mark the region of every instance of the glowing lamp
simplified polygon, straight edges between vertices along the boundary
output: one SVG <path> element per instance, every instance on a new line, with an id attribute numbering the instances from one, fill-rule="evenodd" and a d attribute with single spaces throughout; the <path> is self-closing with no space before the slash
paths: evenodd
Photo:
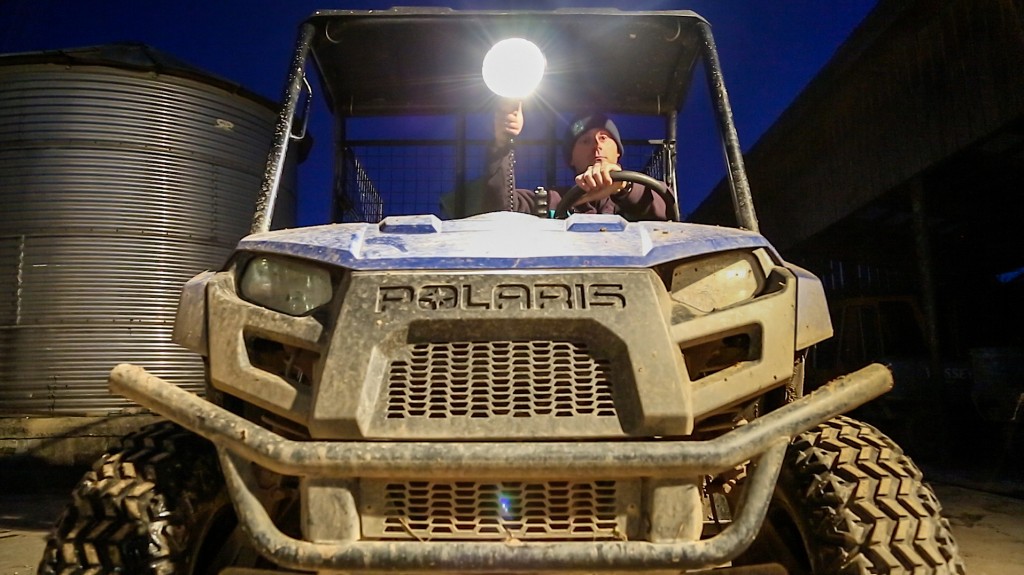
<path id="1" fill-rule="evenodd" d="M 483 58 L 482 72 L 485 83 L 491 91 L 500 96 L 513 99 L 521 99 L 530 95 L 540 83 L 546 66 L 546 60 L 541 51 L 533 42 L 520 38 L 509 38 L 496 43 Z"/>

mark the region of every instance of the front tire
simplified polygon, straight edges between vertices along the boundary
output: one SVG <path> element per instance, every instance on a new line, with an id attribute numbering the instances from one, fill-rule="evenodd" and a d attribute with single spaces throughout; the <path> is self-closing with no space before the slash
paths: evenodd
<path id="1" fill-rule="evenodd" d="M 38 571 L 40 575 L 117 573 L 177 575 L 205 572 L 201 564 L 212 548 L 222 547 L 234 528 L 233 516 L 214 448 L 209 442 L 169 422 L 163 422 L 148 426 L 124 438 L 122 449 L 103 456 L 75 487 L 72 502 L 64 511 L 50 535 Z"/>
<path id="2" fill-rule="evenodd" d="M 896 443 L 873 427 L 848 417 L 838 417 L 798 436 L 789 447 L 764 528 L 744 558 L 744 562 L 775 561 L 787 567 L 791 573 L 816 574 L 926 574 L 943 575 L 964 574 L 965 567 L 947 520 L 941 516 L 941 506 L 931 488 L 923 482 L 921 471 Z"/>

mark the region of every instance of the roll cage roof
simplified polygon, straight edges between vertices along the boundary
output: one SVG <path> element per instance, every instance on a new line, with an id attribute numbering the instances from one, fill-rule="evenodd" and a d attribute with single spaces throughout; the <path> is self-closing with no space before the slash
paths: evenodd
<path id="1" fill-rule="evenodd" d="M 547 71 L 536 98 L 559 110 L 572 110 L 582 105 L 620 113 L 658 115 L 681 108 L 700 54 L 701 39 L 696 27 L 705 21 L 692 12 L 652 13 L 627 13 L 616 10 L 572 10 L 511 12 L 397 8 L 386 11 L 319 11 L 307 21 L 314 28 L 310 49 L 333 112 L 346 115 L 444 114 L 479 108 L 494 98 L 482 81 L 481 61 L 494 42 L 511 37 L 524 37 L 538 45 L 548 61 Z"/>
<path id="2" fill-rule="evenodd" d="M 563 114 L 595 109 L 612 113 L 665 116 L 667 142 L 674 146 L 677 111 L 684 105 L 698 63 L 702 60 L 725 153 L 739 227 L 758 230 L 740 149 L 709 23 L 692 11 L 627 12 L 616 9 L 560 9 L 552 11 L 469 11 L 440 8 L 401 8 L 385 10 L 319 10 L 301 24 L 278 124 L 254 218 L 253 232 L 267 230 L 288 145 L 301 129 L 293 125 L 307 78 L 307 60 L 314 62 L 329 108 L 336 117 L 450 114 L 484 111 L 495 98 L 482 82 L 481 59 L 495 42 L 510 37 L 525 37 L 538 45 L 549 62 L 536 97 Z"/>

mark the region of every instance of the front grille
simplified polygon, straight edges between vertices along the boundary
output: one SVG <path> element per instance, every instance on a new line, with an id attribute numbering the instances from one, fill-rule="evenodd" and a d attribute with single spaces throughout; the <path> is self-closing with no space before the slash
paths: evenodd
<path id="1" fill-rule="evenodd" d="M 423 418 L 562 417 L 589 416 L 616 417 L 609 372 L 610 361 L 593 357 L 586 344 L 561 341 L 500 341 L 494 342 L 415 343 L 409 349 L 409 359 L 392 361 L 387 380 L 387 419 Z"/>
<path id="2" fill-rule="evenodd" d="M 638 504 L 635 486 L 614 481 L 573 482 L 567 481 L 482 483 L 461 482 L 372 482 L 363 484 L 364 508 L 364 532 L 368 537 L 383 539 L 450 540 L 501 540 L 514 538 L 520 540 L 623 539 L 627 534 L 625 507 Z M 373 513 L 382 508 L 384 513 Z"/>

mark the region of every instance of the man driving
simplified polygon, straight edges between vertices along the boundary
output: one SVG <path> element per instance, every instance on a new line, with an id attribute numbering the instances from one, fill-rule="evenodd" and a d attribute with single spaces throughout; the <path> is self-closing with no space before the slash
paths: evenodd
<path id="1" fill-rule="evenodd" d="M 563 143 L 565 158 L 576 174 L 574 183 L 585 192 L 574 205 L 572 211 L 578 213 L 618 214 L 630 221 L 668 219 L 669 207 L 663 197 L 642 184 L 612 181 L 611 173 L 622 170 L 620 160 L 624 149 L 617 125 L 605 114 L 595 113 L 577 118 L 569 124 Z M 515 187 L 513 141 L 523 130 L 524 116 L 521 102 L 505 101 L 505 107 L 496 111 L 494 126 L 495 139 L 489 147 L 484 175 L 488 204 L 492 204 L 498 209 L 530 213 L 537 213 L 537 198 L 532 191 Z M 548 204 L 553 208 L 558 205 L 564 193 L 551 189 Z"/>

